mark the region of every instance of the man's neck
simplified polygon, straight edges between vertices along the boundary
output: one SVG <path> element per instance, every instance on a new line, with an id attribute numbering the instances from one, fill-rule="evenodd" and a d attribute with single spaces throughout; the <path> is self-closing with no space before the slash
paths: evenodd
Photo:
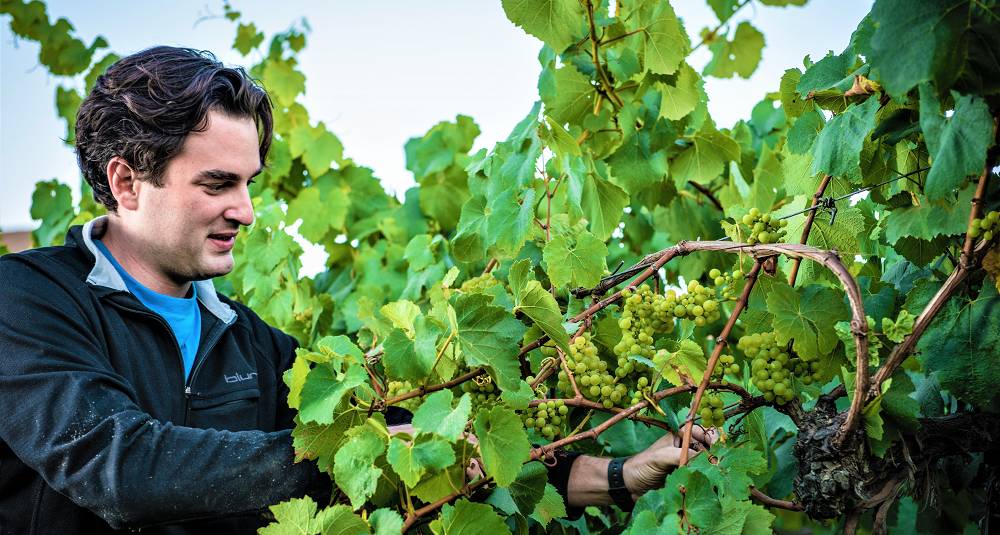
<path id="1" fill-rule="evenodd" d="M 175 297 L 184 297 L 190 292 L 191 282 L 177 283 L 155 268 L 153 263 L 143 260 L 142 250 L 134 246 L 141 241 L 131 236 L 114 215 L 108 215 L 105 234 L 100 239 L 118 262 L 131 276 L 148 289 L 158 293 Z"/>

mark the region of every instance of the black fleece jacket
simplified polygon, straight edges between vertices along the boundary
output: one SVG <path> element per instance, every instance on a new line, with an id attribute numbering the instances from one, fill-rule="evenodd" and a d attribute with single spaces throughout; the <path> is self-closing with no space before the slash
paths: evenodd
<path id="1" fill-rule="evenodd" d="M 102 234 L 102 219 L 69 231 L 65 245 L 0 256 L 0 534 L 105 533 L 125 528 L 147 527 L 144 534 L 253 533 L 260 524 L 260 509 L 330 483 L 311 462 L 294 463 L 290 434 L 294 413 L 286 405 L 287 389 L 280 377 L 294 359 L 295 340 L 266 324 L 248 308 L 216 294 L 210 281 L 197 283 L 203 320 L 201 343 L 190 378 L 185 384 L 180 351 L 168 324 L 129 293 L 109 262 L 94 248 L 90 233 Z"/>

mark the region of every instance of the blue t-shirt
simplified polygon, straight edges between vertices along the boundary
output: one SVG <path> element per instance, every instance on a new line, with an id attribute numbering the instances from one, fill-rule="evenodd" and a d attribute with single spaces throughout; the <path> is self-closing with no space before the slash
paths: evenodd
<path id="1" fill-rule="evenodd" d="M 130 275 L 113 256 L 101 240 L 95 240 L 96 245 L 114 266 L 123 279 L 127 288 L 138 300 L 151 310 L 159 315 L 168 323 L 179 345 L 183 361 L 185 382 L 190 375 L 200 342 L 201 326 L 201 314 L 197 299 L 197 288 L 192 284 L 191 297 L 179 298 L 158 293 L 144 286 Z"/>

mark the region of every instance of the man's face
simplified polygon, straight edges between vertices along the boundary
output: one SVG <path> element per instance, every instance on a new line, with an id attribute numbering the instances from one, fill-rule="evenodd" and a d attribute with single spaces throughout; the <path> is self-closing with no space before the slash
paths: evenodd
<path id="1" fill-rule="evenodd" d="M 188 135 L 179 153 L 169 161 L 165 169 L 162 188 L 146 182 L 138 182 L 138 208 L 129 219 L 129 233 L 138 237 L 143 250 L 137 251 L 148 265 L 172 281 L 179 284 L 224 275 L 232 270 L 234 262 L 231 252 L 239 226 L 253 223 L 253 211 L 247 188 L 251 180 L 260 170 L 258 135 L 252 118 L 236 118 L 217 111 L 209 111 L 206 130 Z"/>

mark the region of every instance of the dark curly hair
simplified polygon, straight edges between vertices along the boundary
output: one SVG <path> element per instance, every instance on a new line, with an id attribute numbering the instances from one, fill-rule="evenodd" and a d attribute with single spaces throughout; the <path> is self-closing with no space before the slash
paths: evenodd
<path id="1" fill-rule="evenodd" d="M 164 170 L 169 160 L 179 152 L 186 137 L 191 131 L 203 131 L 207 126 L 208 110 L 218 110 L 232 116 L 252 118 L 258 127 L 260 160 L 263 166 L 271 143 L 273 124 L 271 103 L 265 91 L 241 68 L 226 67 L 209 52 L 177 47 L 157 46 L 120 59 L 98 78 L 92 90 L 82 103 L 77 114 L 75 142 L 78 164 L 97 200 L 113 212 L 117 210 L 117 202 L 111 193 L 106 173 L 107 164 L 115 156 L 123 158 L 137 173 L 139 178 L 160 187 Z"/>

